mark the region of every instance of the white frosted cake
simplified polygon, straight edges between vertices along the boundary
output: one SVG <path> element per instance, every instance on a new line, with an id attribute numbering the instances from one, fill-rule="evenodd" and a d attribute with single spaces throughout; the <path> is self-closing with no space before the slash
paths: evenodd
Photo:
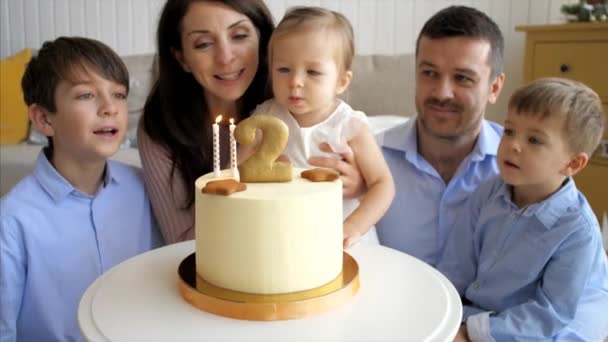
<path id="1" fill-rule="evenodd" d="M 247 183 L 247 190 L 226 196 L 202 193 L 202 189 L 208 181 L 215 180 L 212 173 L 200 177 L 196 182 L 195 208 L 196 212 L 196 270 L 199 276 L 213 285 L 235 291 L 258 294 L 279 294 L 307 290 L 321 286 L 335 279 L 342 272 L 342 241 L 343 237 L 342 218 L 342 184 L 339 179 L 331 182 L 313 182 L 299 177 L 302 170 L 294 169 L 293 181 L 280 183 Z"/>

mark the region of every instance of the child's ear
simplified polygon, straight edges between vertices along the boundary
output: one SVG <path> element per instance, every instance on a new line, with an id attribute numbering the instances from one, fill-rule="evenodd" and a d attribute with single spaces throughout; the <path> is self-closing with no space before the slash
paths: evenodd
<path id="1" fill-rule="evenodd" d="M 28 116 L 33 126 L 40 132 L 46 136 L 54 136 L 54 130 L 52 126 L 52 115 L 44 108 L 37 104 L 33 104 L 28 107 Z"/>
<path id="2" fill-rule="evenodd" d="M 339 95 L 343 93 L 348 87 L 352 79 L 353 74 L 351 70 L 349 70 L 342 73 L 342 75 L 338 81 L 337 91 L 337 95 Z"/>
<path id="3" fill-rule="evenodd" d="M 573 156 L 572 158 L 566 166 L 561 172 L 566 176 L 573 176 L 585 167 L 589 159 L 588 153 L 580 152 Z"/>
<path id="4" fill-rule="evenodd" d="M 187 63 L 184 60 L 182 51 L 172 48 L 171 47 L 171 51 L 174 57 L 178 62 L 181 66 L 184 71 L 188 73 L 191 73 L 191 70 Z"/>

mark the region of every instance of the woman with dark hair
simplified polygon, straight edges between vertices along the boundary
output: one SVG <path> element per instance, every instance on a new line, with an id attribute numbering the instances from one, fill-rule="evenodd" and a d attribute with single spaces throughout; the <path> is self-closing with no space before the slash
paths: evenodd
<path id="1" fill-rule="evenodd" d="M 262 0 L 234 0 L 212 1 L 168 0 L 163 9 L 158 23 L 157 40 L 159 76 L 146 103 L 138 134 L 138 144 L 147 188 L 166 243 L 172 243 L 194 238 L 194 215 L 193 211 L 194 185 L 196 178 L 212 170 L 212 136 L 211 123 L 219 114 L 241 120 L 257 105 L 270 97 L 266 63 L 267 44 L 274 27 L 272 17 Z M 228 146 L 226 132 L 222 129 L 221 146 Z"/>
<path id="2" fill-rule="evenodd" d="M 138 132 L 138 143 L 146 187 L 166 243 L 173 243 L 194 238 L 194 181 L 200 176 L 212 171 L 212 123 L 218 115 L 233 118 L 237 122 L 247 117 L 256 105 L 263 102 L 271 97 L 267 65 L 267 45 L 274 26 L 271 14 L 262 0 L 168 0 L 161 13 L 157 33 L 159 76 L 146 103 Z M 363 182 L 351 155 L 345 155 L 345 160 L 332 160 L 328 158 L 315 158 L 315 164 L 334 168 L 344 175 L 345 195 L 352 196 L 360 192 Z M 229 145 L 227 127 L 220 129 L 221 165 L 226 166 Z"/>

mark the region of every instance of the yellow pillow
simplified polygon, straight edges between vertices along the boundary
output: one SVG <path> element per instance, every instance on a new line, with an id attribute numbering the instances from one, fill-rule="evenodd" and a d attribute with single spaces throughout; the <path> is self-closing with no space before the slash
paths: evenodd
<path id="1" fill-rule="evenodd" d="M 25 49 L 12 56 L 0 61 L 0 144 L 13 144 L 21 142 L 27 137 L 28 129 L 28 124 L 27 107 L 24 101 L 21 86 L 21 79 L 24 73 L 27 63 L 31 60 L 31 49 Z"/>

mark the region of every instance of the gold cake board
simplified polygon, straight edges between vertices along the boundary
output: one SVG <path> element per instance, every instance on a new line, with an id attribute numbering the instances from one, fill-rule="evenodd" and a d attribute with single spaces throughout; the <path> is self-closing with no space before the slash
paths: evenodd
<path id="1" fill-rule="evenodd" d="M 347 253 L 343 252 L 343 272 L 332 281 L 320 287 L 304 291 L 283 294 L 261 295 L 234 291 L 212 285 L 196 274 L 195 253 L 191 254 L 181 262 L 178 269 L 179 279 L 179 290 L 183 298 L 192 305 L 199 309 L 215 314 L 236 319 L 264 321 L 297 319 L 325 312 L 338 306 L 350 300 L 357 292 L 359 288 L 359 268 L 355 259 Z"/>

